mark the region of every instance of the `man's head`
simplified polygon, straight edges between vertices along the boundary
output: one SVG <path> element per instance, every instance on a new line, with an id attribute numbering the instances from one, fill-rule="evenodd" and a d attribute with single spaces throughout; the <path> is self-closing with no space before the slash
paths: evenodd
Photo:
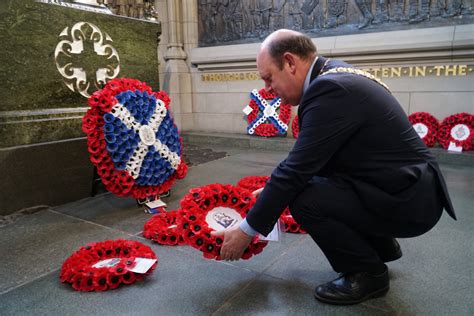
<path id="1" fill-rule="evenodd" d="M 282 29 L 269 35 L 263 42 L 257 57 L 257 67 L 260 74 L 265 83 L 266 89 L 275 93 L 281 97 L 285 103 L 289 103 L 293 105 L 298 105 L 302 95 L 306 75 L 316 55 L 316 48 L 309 37 L 298 32 Z"/>

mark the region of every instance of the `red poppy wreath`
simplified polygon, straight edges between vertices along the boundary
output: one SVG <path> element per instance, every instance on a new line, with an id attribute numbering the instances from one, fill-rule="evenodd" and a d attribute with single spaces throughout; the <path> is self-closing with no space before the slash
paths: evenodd
<path id="1" fill-rule="evenodd" d="M 144 227 L 143 236 L 156 242 L 162 245 L 180 245 L 184 243 L 182 236 L 182 230 L 178 228 L 178 226 L 176 222 L 177 212 L 176 210 L 172 211 L 166 212 L 161 212 L 155 215 L 149 220 L 145 223 Z"/>
<path id="2" fill-rule="evenodd" d="M 269 180 L 270 176 L 248 176 L 241 179 L 237 184 L 238 187 L 241 187 L 251 191 L 252 192 L 265 186 L 266 182 Z M 287 206 L 280 217 L 280 220 L 283 225 L 282 229 L 284 232 L 295 233 L 302 233 L 302 234 L 306 233 L 294 219 L 290 212 L 289 208 Z"/>
<path id="3" fill-rule="evenodd" d="M 420 137 L 423 141 L 428 147 L 433 147 L 436 142 L 436 139 L 439 127 L 439 122 L 434 116 L 429 113 L 425 112 L 416 112 L 409 115 L 409 120 L 415 130 Z"/>
<path id="4" fill-rule="evenodd" d="M 465 151 L 472 150 L 474 147 L 474 115 L 467 113 L 463 112 L 445 118 L 442 122 L 439 129 L 438 134 L 438 140 L 442 147 L 446 149 L 449 148 L 450 143 L 453 142 L 456 146 L 461 147 Z"/>
<path id="5" fill-rule="evenodd" d="M 154 92 L 144 83 L 134 79 L 123 78 L 110 80 L 103 89 L 95 92 L 87 101 L 90 107 L 83 119 L 82 129 L 87 135 L 88 147 L 90 158 L 107 190 L 119 196 L 131 196 L 137 199 L 141 199 L 162 194 L 168 191 L 176 179 L 183 179 L 187 172 L 187 167 L 182 158 L 182 140 L 174 123 L 169 110 L 170 99 L 165 92 Z"/>
<path id="6" fill-rule="evenodd" d="M 298 138 L 299 132 L 300 131 L 299 124 L 299 118 L 297 114 L 293 119 L 292 124 L 292 132 L 293 136 L 295 139 Z"/>
<path id="7" fill-rule="evenodd" d="M 238 225 L 255 203 L 255 199 L 250 191 L 228 184 L 224 185 L 220 184 L 210 184 L 210 185 L 194 188 L 181 200 L 181 208 L 178 212 L 177 221 L 178 225 L 183 231 L 183 237 L 186 243 L 203 252 L 204 258 L 220 260 L 220 251 L 223 241 L 220 237 L 211 236 L 211 232 L 218 231 Z M 245 250 L 241 258 L 248 259 L 254 255 L 259 254 L 267 244 L 255 237 L 250 244 Z"/>
<path id="8" fill-rule="evenodd" d="M 291 115 L 291 105 L 287 104 L 281 104 L 281 98 L 269 92 L 268 93 L 264 87 L 258 91 L 255 88 L 250 95 L 251 99 L 249 105 L 252 110 L 247 117 L 248 125 L 247 130 L 248 134 L 253 135 L 253 134 L 261 136 L 272 137 L 279 135 L 285 135 L 287 131 Z M 265 123 L 267 121 L 270 123 Z"/>
<path id="9" fill-rule="evenodd" d="M 237 186 L 240 187 L 244 188 L 252 192 L 265 186 L 266 182 L 268 181 L 270 177 L 268 176 L 248 176 L 243 178 L 238 181 Z"/>
<path id="10" fill-rule="evenodd" d="M 154 252 L 147 246 L 136 241 L 124 240 L 110 240 L 101 242 L 92 243 L 82 247 L 64 261 L 60 274 L 60 281 L 70 283 L 75 290 L 80 291 L 103 291 L 116 288 L 122 284 L 131 284 L 142 279 L 146 276 L 152 273 L 157 266 L 157 258 Z M 147 270 L 141 271 L 143 264 Z M 140 270 L 137 265 L 140 261 Z"/>

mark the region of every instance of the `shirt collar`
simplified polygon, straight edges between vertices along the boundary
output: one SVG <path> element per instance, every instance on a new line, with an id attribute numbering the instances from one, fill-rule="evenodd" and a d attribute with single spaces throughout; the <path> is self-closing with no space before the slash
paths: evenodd
<path id="1" fill-rule="evenodd" d="M 304 84 L 303 93 L 304 94 L 308 88 L 310 83 L 311 74 L 315 65 L 317 60 L 318 60 L 318 56 L 317 55 L 307 73 Z"/>

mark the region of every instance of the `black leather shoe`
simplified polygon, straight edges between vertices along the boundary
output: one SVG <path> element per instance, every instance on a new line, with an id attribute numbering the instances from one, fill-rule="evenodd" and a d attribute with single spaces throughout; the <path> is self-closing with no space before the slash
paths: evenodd
<path id="1" fill-rule="evenodd" d="M 340 305 L 348 305 L 360 303 L 369 299 L 385 295 L 389 289 L 389 283 L 388 268 L 384 273 L 377 275 L 372 275 L 366 272 L 350 273 L 344 273 L 338 278 L 332 281 L 316 287 L 314 295 L 316 299 L 325 303 Z"/>

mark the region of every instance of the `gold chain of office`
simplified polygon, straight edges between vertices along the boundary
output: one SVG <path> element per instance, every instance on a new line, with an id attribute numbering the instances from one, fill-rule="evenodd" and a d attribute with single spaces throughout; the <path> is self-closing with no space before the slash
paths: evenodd
<path id="1" fill-rule="evenodd" d="M 358 75 L 363 76 L 380 84 L 381 85 L 391 93 L 391 92 L 388 86 L 380 80 L 371 74 L 365 71 L 359 69 L 342 67 L 335 67 L 337 68 L 333 68 L 321 73 L 320 76 L 329 74 L 340 73 L 349 73 Z"/>

